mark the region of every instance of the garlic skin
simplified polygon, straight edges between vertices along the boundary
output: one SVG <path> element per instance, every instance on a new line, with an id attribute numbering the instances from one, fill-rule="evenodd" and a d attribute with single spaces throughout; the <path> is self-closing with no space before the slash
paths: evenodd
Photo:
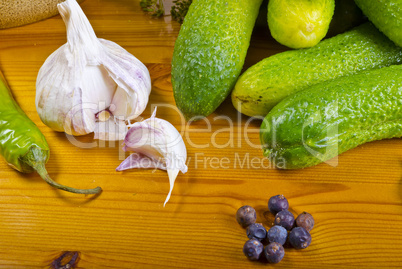
<path id="1" fill-rule="evenodd" d="M 154 168 L 167 170 L 170 184 L 170 190 L 164 203 L 164 207 L 170 198 L 174 185 L 175 180 L 179 172 L 186 173 L 188 169 L 186 164 L 187 154 L 186 147 L 180 134 L 174 126 L 167 121 L 156 117 L 156 107 L 151 117 L 141 122 L 137 122 L 131 125 L 125 137 L 123 151 L 135 151 L 131 155 L 124 160 L 116 169 L 116 171 L 121 171 L 133 168 Z"/>
<path id="2" fill-rule="evenodd" d="M 57 6 L 67 28 L 67 42 L 48 57 L 39 71 L 36 84 L 36 109 L 42 121 L 53 130 L 63 132 L 72 135 L 83 135 L 95 132 L 95 139 L 110 140 L 123 140 L 128 129 L 125 125 L 125 121 L 136 118 L 145 110 L 151 89 L 151 81 L 148 69 L 137 58 L 115 43 L 104 39 L 97 38 L 88 20 L 76 0 L 67 0 Z M 96 115 L 106 109 L 112 117 L 106 121 L 99 120 Z"/>

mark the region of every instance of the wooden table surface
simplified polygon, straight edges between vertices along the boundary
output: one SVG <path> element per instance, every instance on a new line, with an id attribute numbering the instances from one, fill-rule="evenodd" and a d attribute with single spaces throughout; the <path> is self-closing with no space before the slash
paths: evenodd
<path id="1" fill-rule="evenodd" d="M 151 74 L 153 86 L 148 106 L 142 117 L 149 117 L 152 105 L 159 105 L 158 116 L 171 122 L 182 132 L 188 151 L 189 171 L 178 176 L 170 201 L 162 207 L 169 188 L 168 177 L 165 171 L 139 170 L 116 172 L 116 168 L 124 157 L 118 143 L 98 143 L 96 147 L 88 149 L 77 147 L 62 133 L 56 133 L 42 123 L 35 109 L 35 83 L 38 70 L 49 55 L 66 41 L 65 25 L 59 16 L 29 25 L 0 31 L 0 67 L 9 83 L 16 100 L 31 119 L 37 124 L 48 140 L 51 150 L 51 157 L 47 165 L 50 175 L 60 183 L 80 188 L 102 187 L 104 192 L 95 197 L 67 193 L 51 188 L 35 174 L 21 174 L 10 168 L 4 161 L 0 162 L 0 268 L 46 268 L 65 251 L 79 251 L 81 256 L 76 268 L 238 268 L 272 267 L 268 264 L 248 261 L 241 251 L 247 238 L 244 230 L 235 221 L 235 212 L 243 205 L 251 205 L 257 209 L 257 221 L 270 228 L 273 218 L 267 211 L 267 198 L 277 194 L 284 194 L 290 202 L 290 209 L 295 215 L 307 210 L 315 217 L 316 225 L 312 232 L 312 245 L 304 250 L 287 249 L 283 262 L 274 266 L 280 268 L 355 268 L 402 267 L 402 141 L 397 139 L 368 143 L 341 155 L 330 164 L 323 164 L 303 170 L 283 171 L 272 168 L 268 161 L 264 161 L 259 145 L 258 129 L 260 122 L 238 114 L 228 100 L 209 118 L 210 128 L 205 120 L 186 126 L 175 108 L 170 79 L 170 65 L 174 43 L 181 25 L 169 19 L 151 19 L 140 10 L 138 0 L 86 0 L 82 6 L 98 36 L 118 43 L 146 64 Z M 253 36 L 245 66 L 285 49 L 270 38 L 267 29 L 259 29 Z M 92 134 L 77 139 L 85 143 L 92 142 Z"/>

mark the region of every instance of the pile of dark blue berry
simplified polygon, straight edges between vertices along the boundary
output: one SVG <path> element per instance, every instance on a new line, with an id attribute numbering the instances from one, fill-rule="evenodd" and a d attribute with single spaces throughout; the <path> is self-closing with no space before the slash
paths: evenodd
<path id="1" fill-rule="evenodd" d="M 274 224 L 268 231 L 261 223 L 256 223 L 256 213 L 255 209 L 247 205 L 239 208 L 236 214 L 236 218 L 239 224 L 246 229 L 247 235 L 249 239 L 245 244 L 243 248 L 244 254 L 251 260 L 259 260 L 263 252 L 266 259 L 269 263 L 278 263 L 283 259 L 285 252 L 284 245 L 289 245 L 297 249 L 303 249 L 308 247 L 311 242 L 311 237 L 310 232 L 314 225 L 314 220 L 311 214 L 303 212 L 295 219 L 293 214 L 289 210 L 289 204 L 286 198 L 282 195 L 277 195 L 270 198 L 268 202 L 268 208 L 271 213 L 275 215 Z M 264 249 L 264 242 L 266 245 Z"/>

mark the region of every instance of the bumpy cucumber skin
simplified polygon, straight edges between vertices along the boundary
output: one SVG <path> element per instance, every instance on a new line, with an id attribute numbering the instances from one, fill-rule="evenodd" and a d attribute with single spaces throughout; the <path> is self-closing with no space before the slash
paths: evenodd
<path id="1" fill-rule="evenodd" d="M 381 31 L 390 39 L 395 42 L 398 46 L 402 47 L 402 0 L 355 0 L 355 2 L 374 25 Z"/>
<path id="2" fill-rule="evenodd" d="M 272 37 L 280 43 L 290 48 L 306 48 L 315 46 L 320 40 L 324 38 L 328 30 L 334 12 L 335 4 L 335 0 L 270 0 L 268 4 L 268 13 L 267 18 L 269 27 Z"/>
<path id="3" fill-rule="evenodd" d="M 175 44 L 172 62 L 172 82 L 175 101 L 178 107 L 187 119 L 200 116 L 208 116 L 223 102 L 233 88 L 243 66 L 255 21 L 257 17 L 262 0 L 218 0 L 214 1 L 204 0 L 196 0 L 191 4 Z"/>
<path id="4" fill-rule="evenodd" d="M 320 83 L 287 98 L 277 105 L 266 117 L 261 125 L 260 136 L 264 154 L 280 168 L 289 169 L 303 168 L 312 166 L 328 160 L 346 151 L 364 143 L 377 140 L 402 136 L 402 66 L 398 65 L 368 71 L 364 71 L 354 75 L 341 77 L 332 81 Z"/>
<path id="5" fill-rule="evenodd" d="M 265 117 L 273 107 L 286 97 L 317 83 L 333 79 L 341 76 L 354 74 L 360 71 L 384 67 L 402 62 L 402 50 L 380 32 L 370 23 L 365 23 L 350 31 L 322 41 L 314 47 L 307 49 L 293 50 L 280 53 L 269 57 L 261 61 L 244 72 L 238 80 L 232 93 L 232 103 L 239 112 L 249 116 L 260 116 Z"/>

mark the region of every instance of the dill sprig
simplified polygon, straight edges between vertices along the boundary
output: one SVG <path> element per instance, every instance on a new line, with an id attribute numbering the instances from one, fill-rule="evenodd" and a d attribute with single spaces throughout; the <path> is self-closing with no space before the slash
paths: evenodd
<path id="1" fill-rule="evenodd" d="M 170 12 L 172 16 L 172 18 L 182 24 L 185 17 L 192 2 L 192 0 L 173 0 L 172 2 L 173 4 Z M 143 11 L 148 13 L 152 16 L 156 17 L 160 17 L 164 15 L 165 9 L 163 4 L 163 0 L 141 0 L 140 5 Z"/>
<path id="2" fill-rule="evenodd" d="M 174 5 L 171 8 L 171 14 L 173 19 L 177 21 L 181 24 L 183 23 L 184 17 L 185 17 L 192 2 L 192 0 L 175 0 L 173 1 Z"/>
<path id="3" fill-rule="evenodd" d="M 164 9 L 163 0 L 141 0 L 140 3 L 140 5 L 143 11 L 149 13 L 151 16 L 158 17 L 162 16 L 164 13 Z"/>

